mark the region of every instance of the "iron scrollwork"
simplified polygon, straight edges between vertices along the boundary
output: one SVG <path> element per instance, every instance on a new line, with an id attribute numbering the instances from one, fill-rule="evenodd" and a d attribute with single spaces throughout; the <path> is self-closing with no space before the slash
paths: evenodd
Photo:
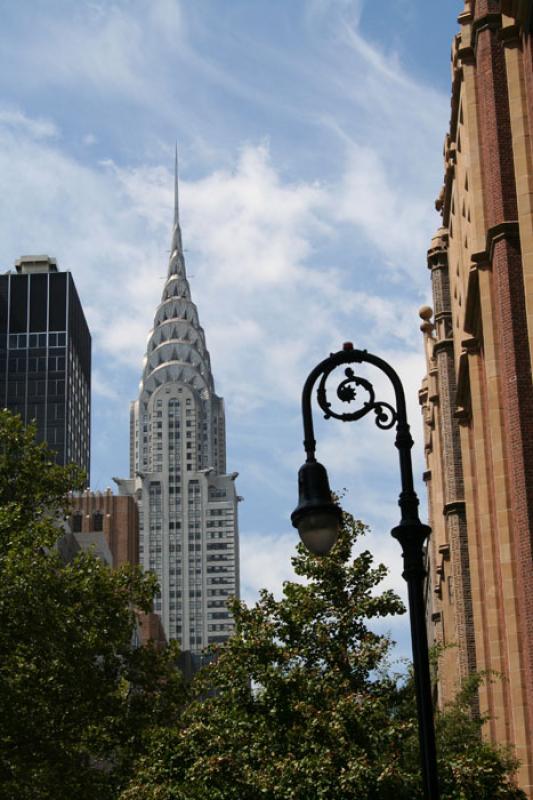
<path id="1" fill-rule="evenodd" d="M 324 412 L 325 418 L 334 418 L 344 421 L 354 421 L 360 419 L 370 412 L 374 411 L 376 425 L 383 430 L 391 429 L 397 421 L 397 411 L 388 403 L 381 401 L 376 401 L 375 393 L 372 383 L 368 380 L 355 374 L 353 369 L 349 367 L 345 369 L 345 379 L 338 385 L 336 393 L 340 401 L 348 404 L 359 399 L 359 389 L 365 390 L 367 396 L 360 406 L 353 411 L 344 413 L 337 413 L 332 408 L 332 404 L 328 401 L 326 384 L 331 372 L 338 366 L 334 363 L 330 369 L 326 369 L 323 373 L 317 391 L 317 400 L 320 407 Z"/>

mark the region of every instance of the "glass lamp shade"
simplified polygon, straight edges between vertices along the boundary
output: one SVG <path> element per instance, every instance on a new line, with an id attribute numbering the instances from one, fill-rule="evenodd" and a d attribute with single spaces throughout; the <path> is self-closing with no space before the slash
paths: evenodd
<path id="1" fill-rule="evenodd" d="M 327 555 L 331 550 L 338 538 L 340 526 L 338 515 L 332 510 L 311 511 L 306 515 L 302 517 L 298 526 L 298 530 L 301 540 L 309 551 L 316 555 Z"/>
<path id="2" fill-rule="evenodd" d="M 342 516 L 341 509 L 333 502 L 326 469 L 323 465 L 313 461 L 305 464 L 299 469 L 299 504 L 291 516 L 292 525 L 297 528 L 303 542 L 309 551 L 316 555 L 327 555 L 336 542 L 339 533 Z"/>

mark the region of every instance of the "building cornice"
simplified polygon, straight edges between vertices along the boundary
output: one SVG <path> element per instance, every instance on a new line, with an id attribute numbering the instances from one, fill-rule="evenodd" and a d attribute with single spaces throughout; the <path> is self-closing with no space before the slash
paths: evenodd
<path id="1" fill-rule="evenodd" d="M 446 352 L 453 352 L 454 344 L 453 339 L 444 339 L 437 341 L 434 345 L 433 350 L 433 354 L 438 355 L 441 351 Z"/>
<path id="2" fill-rule="evenodd" d="M 515 241 L 519 240 L 519 223 L 514 220 L 500 222 L 487 230 L 485 250 L 471 254 L 472 265 L 469 271 L 465 303 L 464 330 L 476 337 L 478 332 L 479 314 L 479 280 L 478 271 L 485 269 L 491 269 L 495 246 L 502 240 Z"/>
<path id="3" fill-rule="evenodd" d="M 477 51 L 477 45 L 479 34 L 486 29 L 494 32 L 499 31 L 502 27 L 502 16 L 501 12 L 488 12 L 473 20 L 471 24 L 472 36 L 472 44 L 475 54 Z"/>
<path id="4" fill-rule="evenodd" d="M 511 220 L 507 221 L 503 221 L 493 226 L 487 230 L 486 247 L 486 252 L 488 255 L 488 261 L 491 266 L 495 247 L 497 243 L 503 240 L 515 241 L 519 239 L 519 223 L 515 220 Z"/>
<path id="5" fill-rule="evenodd" d="M 466 509 L 466 505 L 464 500 L 457 500 L 446 503 L 443 508 L 443 514 L 446 516 L 456 514 L 464 514 Z"/>

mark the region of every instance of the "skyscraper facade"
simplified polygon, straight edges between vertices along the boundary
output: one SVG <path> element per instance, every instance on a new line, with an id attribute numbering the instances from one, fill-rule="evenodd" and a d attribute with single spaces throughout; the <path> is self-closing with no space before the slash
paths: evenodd
<path id="1" fill-rule="evenodd" d="M 443 223 L 433 240 L 428 254 L 434 309 L 421 308 L 428 371 L 420 395 L 425 424 L 426 477 L 433 533 L 429 546 L 428 621 L 434 641 L 445 645 L 436 679 L 439 703 L 447 703 L 473 671 L 490 671 L 494 679 L 481 683 L 478 700 L 480 712 L 489 716 L 483 731 L 495 742 L 512 744 L 520 761 L 519 783 L 533 799 L 533 131 L 533 0 L 468 0 L 459 18 L 460 31 L 452 47 L 452 94 L 450 129 L 445 139 L 445 181 L 437 203 Z"/>
<path id="2" fill-rule="evenodd" d="M 155 611 L 160 614 L 167 638 L 179 640 L 182 650 L 199 653 L 210 644 L 225 641 L 233 631 L 233 621 L 226 607 L 227 598 L 239 595 L 239 549 L 235 473 L 226 474 L 226 452 L 224 402 L 216 393 L 205 339 L 191 295 L 185 269 L 179 218 L 177 177 L 176 173 L 174 222 L 167 279 L 149 336 L 138 398 L 131 406 L 130 451 L 130 480 L 116 480 L 121 491 L 135 493 L 139 504 L 139 551 L 141 565 L 157 574 L 160 590 L 155 600 Z"/>
<path id="3" fill-rule="evenodd" d="M 56 261 L 46 256 L 24 256 L 16 261 L 16 271 L 0 275 L 0 404 L 20 415 L 25 423 L 36 420 L 38 441 L 46 441 L 56 453 L 58 464 L 76 463 L 84 469 L 89 477 L 90 461 L 91 337 L 71 273 L 58 271 Z"/>

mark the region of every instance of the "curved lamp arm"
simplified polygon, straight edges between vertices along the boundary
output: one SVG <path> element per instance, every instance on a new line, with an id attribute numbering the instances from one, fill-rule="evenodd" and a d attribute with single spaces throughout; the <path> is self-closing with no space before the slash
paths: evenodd
<path id="1" fill-rule="evenodd" d="M 392 428 L 396 423 L 396 446 L 399 452 L 401 480 L 401 491 L 399 503 L 402 513 L 402 525 L 419 521 L 418 512 L 419 501 L 414 490 L 412 463 L 410 453 L 413 443 L 407 416 L 404 389 L 398 374 L 385 360 L 366 351 L 354 349 L 348 342 L 342 350 L 332 354 L 317 365 L 310 373 L 304 385 L 302 396 L 302 413 L 304 433 L 304 445 L 307 463 L 315 462 L 316 441 L 314 435 L 314 429 L 311 399 L 313 389 L 318 379 L 321 378 L 317 393 L 317 401 L 327 418 L 336 418 L 344 422 L 355 421 L 365 416 L 374 411 L 376 425 L 381 429 L 386 430 Z M 332 372 L 340 366 L 355 363 L 367 363 L 376 367 L 387 376 L 394 390 L 396 408 L 382 401 L 376 400 L 375 391 L 370 381 L 355 375 L 352 369 L 345 370 L 345 379 L 338 385 L 336 393 L 341 402 L 350 403 L 355 400 L 360 387 L 367 393 L 367 399 L 353 411 L 341 414 L 334 412 L 327 398 L 327 381 Z"/>

